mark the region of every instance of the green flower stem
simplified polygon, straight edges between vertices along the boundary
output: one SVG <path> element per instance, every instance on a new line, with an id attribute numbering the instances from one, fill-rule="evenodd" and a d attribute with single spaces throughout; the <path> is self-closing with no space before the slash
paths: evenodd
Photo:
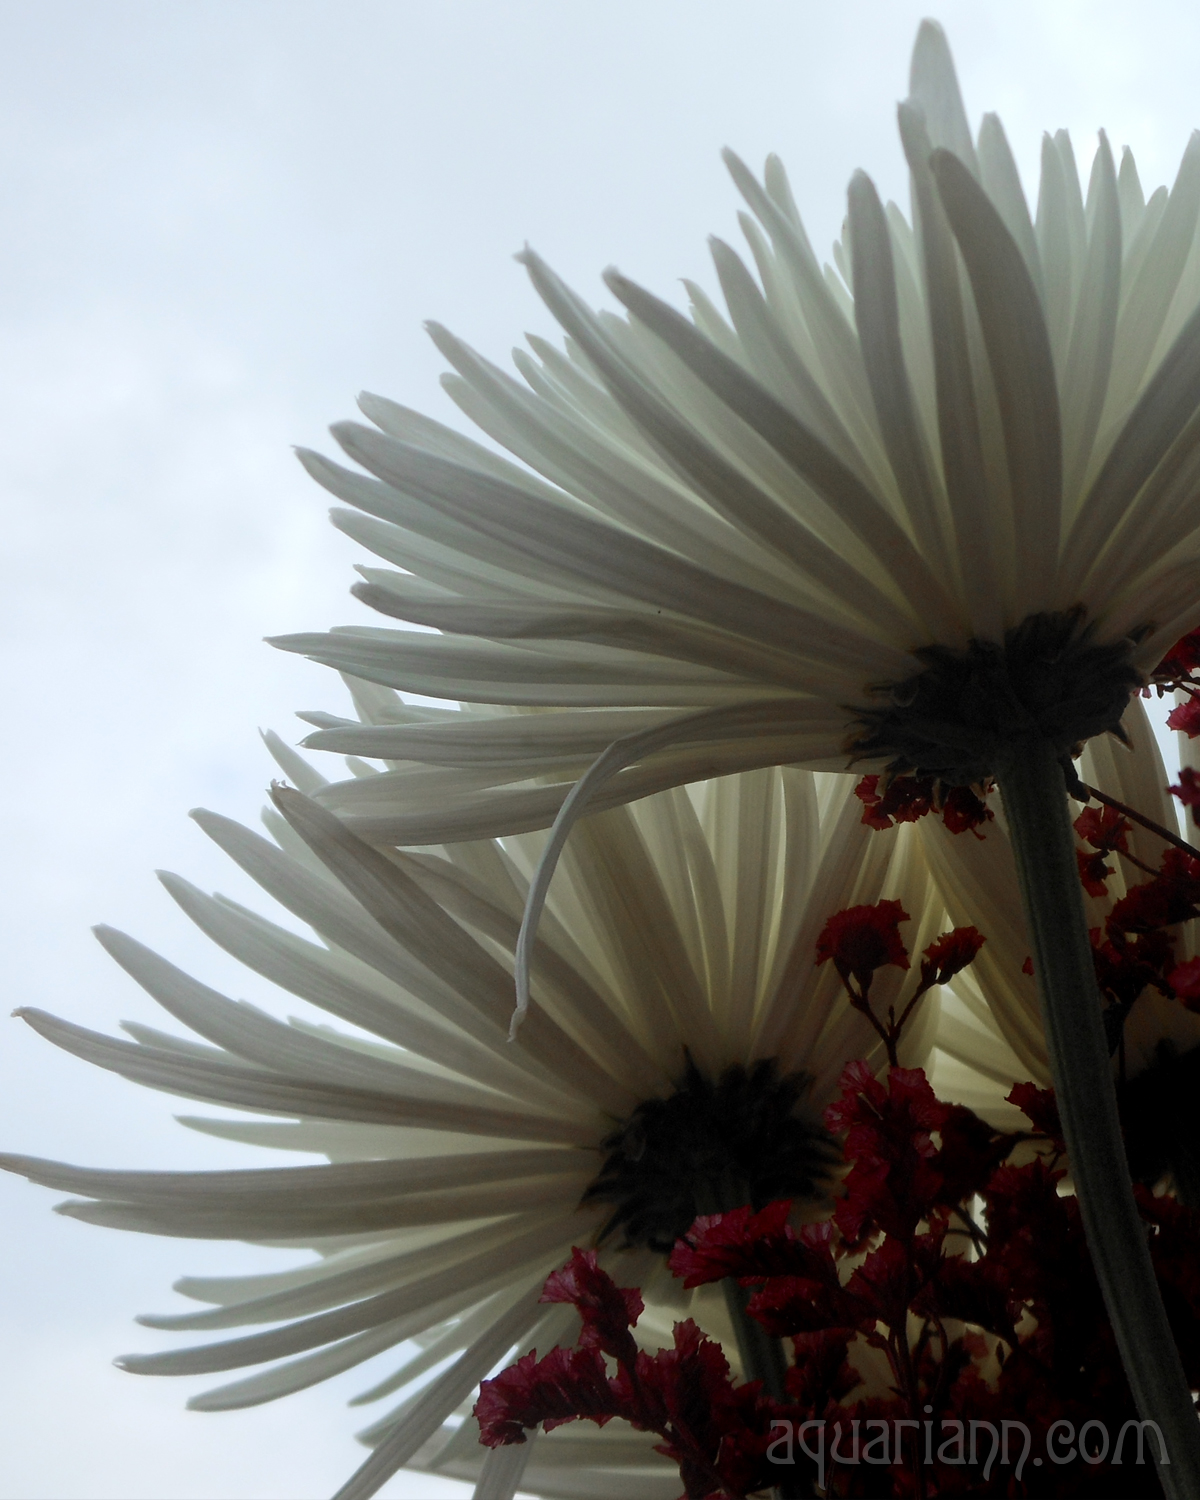
<path id="1" fill-rule="evenodd" d="M 746 1307 L 755 1289 L 741 1287 L 735 1278 L 728 1277 L 722 1283 L 727 1309 L 734 1329 L 744 1375 L 747 1380 L 762 1380 L 764 1393 L 780 1401 L 786 1400 L 784 1378 L 787 1362 L 781 1341 L 773 1337 L 752 1317 L 747 1314 Z M 780 1481 L 774 1492 L 780 1500 L 801 1500 L 816 1493 L 797 1471 Z"/>
<path id="2" fill-rule="evenodd" d="M 735 1278 L 728 1277 L 721 1282 L 729 1315 L 734 1329 L 745 1380 L 761 1380 L 766 1394 L 778 1400 L 785 1400 L 784 1378 L 787 1362 L 781 1341 L 773 1337 L 745 1311 L 754 1289 L 741 1287 Z M 752 1203 L 749 1184 L 730 1171 L 724 1171 L 697 1185 L 695 1206 L 702 1215 L 725 1213 Z"/>
<path id="3" fill-rule="evenodd" d="M 727 1309 L 734 1329 L 745 1380 L 762 1380 L 765 1394 L 779 1401 L 787 1400 L 784 1382 L 786 1359 L 781 1341 L 768 1333 L 759 1322 L 747 1313 L 746 1307 L 755 1289 L 741 1287 L 735 1277 L 726 1277 L 722 1283 Z"/>
<path id="4" fill-rule="evenodd" d="M 755 1288 L 742 1288 L 735 1277 L 727 1277 L 721 1283 L 727 1310 L 733 1327 L 745 1381 L 762 1380 L 764 1394 L 780 1401 L 786 1401 L 785 1380 L 787 1361 L 782 1342 L 768 1333 L 764 1327 L 745 1310 Z M 697 1206 L 703 1214 L 726 1212 L 750 1203 L 750 1192 L 747 1184 L 727 1172 L 701 1187 L 697 1193 Z M 782 1479 L 774 1492 L 781 1500 L 804 1500 L 815 1492 L 798 1473 Z"/>
<path id="5" fill-rule="evenodd" d="M 1033 957 L 1058 1106 L 1090 1251 L 1139 1415 L 1158 1424 L 1164 1436 L 1170 1463 L 1158 1472 L 1168 1500 L 1200 1500 L 1200 1425 L 1159 1294 L 1147 1244 L 1147 1233 L 1134 1201 L 1119 1122 L 1110 1060 L 1102 1019 L 1062 771 L 1048 742 L 1033 737 L 1016 745 L 998 775 L 1033 947 Z"/>

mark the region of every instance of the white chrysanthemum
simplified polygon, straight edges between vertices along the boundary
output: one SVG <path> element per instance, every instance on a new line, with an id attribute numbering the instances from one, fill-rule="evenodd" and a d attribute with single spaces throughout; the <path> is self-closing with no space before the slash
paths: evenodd
<path id="1" fill-rule="evenodd" d="M 952 920 L 962 922 L 966 911 L 989 939 L 972 967 L 955 977 L 943 995 L 933 1066 L 934 1084 L 943 1097 L 952 1098 L 1011 1128 L 1019 1124 L 1019 1112 L 1002 1102 L 1014 1082 L 1029 1080 L 1048 1088 L 1052 1081 L 1034 978 L 1023 969 L 1032 949 L 1021 911 L 1017 879 L 1001 807 L 996 822 L 988 824 L 985 842 L 963 837 L 951 848 L 946 830 L 927 818 L 919 833 L 935 884 Z M 1082 779 L 1173 832 L 1177 828 L 1176 805 L 1167 791 L 1168 777 L 1146 715 L 1136 699 L 1125 719 L 1134 753 L 1105 737 L 1090 742 L 1079 762 Z M 1200 1017 L 1149 988 L 1138 999 L 1124 1025 L 1126 1067 L 1131 1077 L 1149 1067 L 1164 1038 L 1182 1052 L 1200 1044 Z M 1112 903 L 1149 878 L 1146 872 L 1113 854 L 1107 897 L 1085 897 L 1090 927 L 1102 927 Z M 1127 839 L 1132 854 L 1156 870 L 1167 847 L 1154 833 L 1135 825 Z M 1194 956 L 1198 944 L 1191 923 L 1172 929 L 1179 963 Z"/>
<path id="2" fill-rule="evenodd" d="M 693 1216 L 678 1186 L 699 1169 L 681 1160 L 668 1183 L 647 1100 L 671 1100 L 687 1140 L 698 1083 L 740 1077 L 741 1101 L 777 1100 L 786 1075 L 810 1074 L 810 1092 L 790 1095 L 753 1164 L 757 1182 L 778 1197 L 813 1169 L 818 1197 L 831 1159 L 818 1114 L 848 1058 L 881 1055 L 876 1035 L 847 1002 L 831 964 L 815 968 L 816 938 L 828 917 L 845 906 L 898 898 L 915 918 L 904 934 L 912 952 L 932 940 L 940 914 L 911 828 L 883 836 L 863 827 L 849 779 L 773 768 L 666 793 L 585 821 L 554 891 L 534 957 L 533 1008 L 516 1044 L 507 1043 L 514 943 L 541 835 L 384 856 L 298 792 L 279 791 L 273 843 L 215 814 L 197 813 L 201 826 L 274 898 L 316 933 L 317 943 L 170 875 L 166 888 L 209 937 L 260 974 L 360 1030 L 275 1020 L 192 979 L 130 937 L 101 929 L 107 951 L 201 1042 L 129 1025 L 132 1040 L 115 1040 L 35 1012 L 26 1018 L 55 1044 L 142 1084 L 284 1121 L 187 1119 L 189 1126 L 232 1140 L 327 1155 L 331 1164 L 214 1173 L 112 1172 L 9 1157 L 4 1166 L 78 1195 L 62 1211 L 89 1222 L 159 1234 L 312 1247 L 312 1264 L 274 1274 L 182 1280 L 177 1288 L 204 1309 L 141 1320 L 160 1330 L 250 1330 L 196 1347 L 127 1357 L 129 1371 L 187 1375 L 268 1366 L 191 1402 L 205 1411 L 253 1405 L 310 1385 L 416 1338 L 422 1350 L 379 1377 L 363 1401 L 404 1393 L 404 1400 L 366 1432 L 376 1451 L 341 1494 L 364 1498 L 404 1463 L 470 1478 L 484 1462 L 469 1411 L 478 1381 L 512 1352 L 572 1341 L 574 1310 L 537 1304 L 544 1276 L 631 1206 L 621 1194 L 657 1163 L 639 1208 Z M 578 1426 L 490 1459 L 478 1493 L 578 1496 L 674 1496 L 679 1477 L 640 1434 Z M 655 1342 L 687 1301 L 628 1211 L 603 1252 L 615 1276 L 647 1290 L 646 1334 Z M 921 1063 L 937 1019 L 931 996 L 906 1037 L 904 1059 Z M 884 1010 L 914 977 L 883 969 L 872 996 Z M 707 1293 L 696 1314 L 734 1349 L 722 1305 Z M 360 685 L 359 698 L 380 718 L 397 709 L 393 694 Z M 283 766 L 311 792 L 320 778 L 276 741 Z M 715 1134 L 741 1140 L 732 1109 Z M 610 1189 L 587 1199 L 604 1166 Z"/>
<path id="3" fill-rule="evenodd" d="M 368 839 L 386 844 L 485 836 L 548 825 L 585 767 L 614 740 L 631 735 L 591 806 L 613 805 L 674 783 L 777 762 L 845 768 L 848 727 L 879 705 L 870 688 L 909 679 L 929 663 L 911 652 L 992 641 L 1044 612 L 1066 614 L 1100 644 L 1132 639 L 1129 683 L 1200 617 L 1200 507 L 1195 500 L 1200 454 L 1200 135 L 1189 144 L 1173 188 L 1145 198 L 1128 151 L 1118 170 L 1102 135 L 1084 195 L 1066 133 L 1045 141 L 1036 213 L 1030 214 L 1000 122 L 989 114 L 973 140 L 941 29 L 923 24 L 899 126 L 911 169 L 916 231 L 861 173 L 851 182 L 847 234 L 824 269 L 808 243 L 781 164 L 771 158 L 762 184 L 731 154 L 754 271 L 724 242 L 712 245 L 725 311 L 693 286 L 689 319 L 614 272 L 606 279 L 630 317 L 593 312 L 531 252 L 522 256 L 537 289 L 568 335 L 564 350 L 533 338 L 512 379 L 439 326 L 432 335 L 456 371 L 444 383 L 461 408 L 511 459 L 376 396 L 360 403 L 376 427 L 340 424 L 335 436 L 366 475 L 304 453 L 309 472 L 351 507 L 335 523 L 403 572 L 367 568 L 360 595 L 382 612 L 442 633 L 363 628 L 284 638 L 278 644 L 377 683 L 475 705 L 464 712 L 409 711 L 388 727 L 359 731 L 320 717 L 312 746 L 385 756 L 398 763 L 386 777 L 331 786 L 321 799 Z"/>

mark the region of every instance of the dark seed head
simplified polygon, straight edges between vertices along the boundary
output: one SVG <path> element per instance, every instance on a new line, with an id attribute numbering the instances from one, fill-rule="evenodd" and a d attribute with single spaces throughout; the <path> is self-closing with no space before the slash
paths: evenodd
<path id="1" fill-rule="evenodd" d="M 812 1080 L 801 1072 L 780 1077 L 775 1061 L 762 1061 L 749 1068 L 730 1066 L 715 1083 L 702 1076 L 689 1057 L 679 1087 L 668 1098 L 645 1101 L 602 1145 L 607 1154 L 599 1174 L 584 1195 L 583 1202 L 615 1205 L 601 1238 L 621 1231 L 625 1246 L 646 1246 L 666 1254 L 699 1214 L 725 1210 L 748 1203 L 757 1209 L 779 1198 L 819 1199 L 841 1155 L 831 1136 L 803 1106 Z"/>
<path id="2" fill-rule="evenodd" d="M 949 786 L 975 786 L 1003 769 L 1008 745 L 1032 735 L 1051 742 L 1065 763 L 1096 733 L 1120 733 L 1120 720 L 1141 678 L 1130 662 L 1132 639 L 1100 646 L 1091 641 L 1092 627 L 1084 624 L 1082 608 L 1073 611 L 1035 614 L 1006 633 L 1003 643 L 972 641 L 964 652 L 933 645 L 913 653 L 926 664 L 923 672 L 879 691 L 887 693 L 886 706 L 857 712 L 861 728 L 849 747 L 855 758 L 890 756 L 891 773 L 930 776 Z"/>

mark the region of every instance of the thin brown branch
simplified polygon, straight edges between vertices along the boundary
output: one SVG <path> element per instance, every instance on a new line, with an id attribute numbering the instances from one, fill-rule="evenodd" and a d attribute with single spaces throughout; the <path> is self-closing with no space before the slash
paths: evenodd
<path id="1" fill-rule="evenodd" d="M 1200 859 L 1200 850 L 1160 824 L 1138 812 L 1119 800 L 1083 782 L 1082 784 L 1089 797 L 1115 809 L 1171 844 L 1194 857 Z"/>

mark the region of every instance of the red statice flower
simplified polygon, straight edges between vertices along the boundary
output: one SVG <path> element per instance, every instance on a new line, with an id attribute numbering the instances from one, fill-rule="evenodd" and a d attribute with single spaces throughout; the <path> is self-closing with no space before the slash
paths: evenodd
<path id="1" fill-rule="evenodd" d="M 817 942 L 817 963 L 832 959 L 843 980 L 853 977 L 862 988 L 868 988 L 876 969 L 888 965 L 909 969 L 909 958 L 898 930 L 899 922 L 911 920 L 899 901 L 884 900 L 872 905 L 861 905 L 838 912 L 826 922 Z"/>
<path id="2" fill-rule="evenodd" d="M 650 1354 L 637 1348 L 629 1331 L 644 1307 L 637 1289 L 619 1287 L 598 1265 L 595 1254 L 574 1249 L 570 1263 L 549 1277 L 541 1300 L 574 1304 L 584 1327 L 575 1349 L 555 1348 L 540 1361 L 533 1350 L 495 1378 L 483 1381 L 474 1411 L 484 1445 L 493 1447 L 525 1442 L 526 1432 L 541 1425 L 548 1430 L 571 1420 L 587 1419 L 602 1426 L 616 1416 L 661 1438 L 656 1450 L 678 1463 L 687 1500 L 712 1500 L 746 1496 L 773 1486 L 780 1475 L 766 1457 L 781 1406 L 763 1395 L 759 1382 L 735 1385 L 723 1350 L 690 1319 L 675 1324 L 673 1347 Z M 605 1354 L 616 1360 L 616 1373 L 610 1373 Z"/>
<path id="3" fill-rule="evenodd" d="M 942 1182 L 937 1194 L 937 1203 L 948 1208 L 953 1208 L 977 1194 L 989 1180 L 997 1166 L 1008 1156 L 1013 1146 L 1012 1136 L 996 1130 L 964 1105 L 944 1105 L 946 1111 L 937 1130 L 939 1144 L 935 1163 Z"/>
<path id="4" fill-rule="evenodd" d="M 779 1476 L 764 1456 L 775 1435 L 770 1424 L 780 1408 L 762 1395 L 757 1382 L 735 1386 L 723 1350 L 690 1319 L 675 1324 L 673 1348 L 639 1356 L 636 1373 L 625 1386 L 626 1370 L 619 1379 L 634 1406 L 641 1402 L 643 1414 L 637 1424 L 663 1436 L 656 1450 L 678 1463 L 688 1500 L 706 1500 L 710 1497 L 741 1496 L 772 1486 Z"/>
<path id="5" fill-rule="evenodd" d="M 883 792 L 878 791 L 881 776 L 873 774 L 864 776 L 855 787 L 855 795 L 865 804 L 861 822 L 882 832 L 898 823 L 914 822 L 931 811 L 933 803 L 934 788 L 932 778 L 894 777 L 887 781 Z"/>
<path id="6" fill-rule="evenodd" d="M 1187 1009 L 1193 1011 L 1200 1011 L 1200 957 L 1191 959 L 1176 967 L 1166 976 L 1168 984 Z"/>
<path id="7" fill-rule="evenodd" d="M 1172 784 L 1168 789 L 1182 804 L 1190 809 L 1193 823 L 1200 827 L 1200 775 L 1190 767 L 1183 767 L 1180 772 L 1180 780 L 1178 784 Z"/>
<path id="8" fill-rule="evenodd" d="M 669 1258 L 670 1269 L 688 1289 L 732 1276 L 744 1283 L 771 1276 L 795 1274 L 799 1264 L 806 1264 L 798 1235 L 788 1222 L 791 1205 L 786 1201 L 776 1201 L 756 1212 L 748 1205 L 719 1214 L 698 1217 L 676 1245 Z"/>
<path id="9" fill-rule="evenodd" d="M 573 1304 L 579 1312 L 583 1325 L 578 1343 L 581 1348 L 598 1350 L 627 1364 L 636 1357 L 636 1344 L 630 1331 L 645 1308 L 639 1289 L 618 1287 L 608 1275 L 599 1268 L 596 1252 L 575 1247 L 569 1264 L 549 1275 L 540 1298 L 541 1302 Z"/>
<path id="10" fill-rule="evenodd" d="M 939 936 L 924 952 L 924 959 L 921 966 L 922 985 L 927 988 L 935 984 L 944 984 L 972 963 L 986 940 L 973 925 L 956 928 Z"/>
<path id="11" fill-rule="evenodd" d="M 1031 1122 L 1037 1132 L 1055 1143 L 1060 1154 L 1065 1152 L 1065 1143 L 1054 1090 L 1041 1088 L 1031 1082 L 1016 1083 L 1005 1099 L 1021 1110 Z"/>
<path id="12" fill-rule="evenodd" d="M 1114 873 L 1113 868 L 1105 863 L 1105 856 L 1115 852 L 1128 854 L 1127 837 L 1133 825 L 1116 809 L 1103 804 L 1099 808 L 1089 806 L 1075 819 L 1073 827 L 1081 839 L 1092 846 L 1094 853 L 1076 849 L 1076 857 L 1081 881 L 1087 893 L 1098 898 L 1107 894 L 1106 879 Z"/>
<path id="13" fill-rule="evenodd" d="M 578 1348 L 528 1355 L 483 1387 L 476 1411 L 485 1444 L 522 1442 L 527 1430 L 584 1417 L 602 1425 L 617 1416 L 658 1437 L 657 1450 L 678 1464 L 687 1500 L 741 1500 L 782 1485 L 784 1494 L 822 1494 L 919 1500 L 972 1496 L 1124 1500 L 1161 1496 L 1151 1435 L 1146 1463 L 1128 1446 L 1117 1464 L 1115 1438 L 1138 1420 L 1087 1250 L 1077 1199 L 1063 1189 L 1066 1171 L 1053 1092 L 1019 1083 L 1009 1095 L 1056 1151 L 1030 1155 L 1028 1133 L 999 1133 L 965 1107 L 939 1101 L 921 1071 L 893 1069 L 883 1082 L 862 1061 L 847 1068 L 827 1123 L 845 1134 L 850 1167 L 839 1209 L 823 1223 L 794 1227 L 785 1202 L 700 1217 L 676 1246 L 669 1265 L 691 1287 L 734 1279 L 755 1290 L 746 1307 L 770 1336 L 792 1340 L 785 1401 L 768 1399 L 757 1382 L 735 1383 L 723 1351 L 690 1320 L 676 1324 L 671 1348 L 629 1353 L 640 1297 L 615 1285 L 585 1251 L 552 1277 L 547 1296 L 577 1305 L 585 1326 Z M 1200 1384 L 1200 1216 L 1173 1199 L 1135 1189 L 1153 1263 L 1189 1381 Z M 820 1431 L 822 1467 L 779 1468 L 780 1431 Z M 1048 1441 L 1064 1422 L 1080 1434 L 1089 1423 L 1114 1441 L 1096 1458 Z M 1018 1433 L 1017 1453 L 1001 1451 L 1000 1432 Z"/>
<path id="14" fill-rule="evenodd" d="M 733 1277 L 743 1286 L 770 1284 L 771 1292 L 751 1299 L 752 1314 L 774 1333 L 785 1323 L 790 1331 L 834 1326 L 851 1329 L 873 1323 L 874 1315 L 843 1286 L 839 1275 L 836 1233 L 832 1220 L 803 1226 L 797 1231 L 786 1223 L 791 1204 L 780 1202 L 755 1215 L 744 1209 L 698 1219 L 672 1252 L 669 1263 L 674 1274 L 683 1278 L 687 1289 Z"/>
<path id="15" fill-rule="evenodd" d="M 946 826 L 952 833 L 973 832 L 994 818 L 994 812 L 972 788 L 963 786 L 946 787 L 933 778 L 902 775 L 885 779 L 875 774 L 862 777 L 855 789 L 855 795 L 865 804 L 861 822 L 878 830 L 886 830 L 898 823 L 913 822 L 933 811 L 940 814 Z M 878 790 L 884 780 L 884 790 Z"/>
<path id="16" fill-rule="evenodd" d="M 1106 924 L 1109 935 L 1154 931 L 1200 916 L 1200 860 L 1179 849 L 1167 849 L 1158 873 L 1150 880 L 1134 887 L 1113 907 Z"/>
<path id="17" fill-rule="evenodd" d="M 1132 824 L 1116 809 L 1105 804 L 1098 807 L 1088 806 L 1074 821 L 1073 827 L 1080 838 L 1102 853 L 1117 852 L 1127 852 L 1127 836 L 1132 830 Z"/>
<path id="18" fill-rule="evenodd" d="M 873 906 L 859 906 L 839 912 L 828 920 L 817 942 L 817 963 L 832 959 L 853 1007 L 866 1016 L 884 1044 L 891 1068 L 898 1067 L 898 1044 L 904 1028 L 918 1003 L 933 985 L 944 983 L 973 961 L 983 943 L 984 937 L 973 927 L 960 927 L 942 935 L 925 950 L 919 983 L 897 1016 L 895 1006 L 890 1006 L 884 1019 L 873 1010 L 869 994 L 876 969 L 889 963 L 908 970 L 910 961 L 897 929 L 899 921 L 910 920 L 898 901 L 882 901 Z"/>
<path id="19" fill-rule="evenodd" d="M 1107 893 L 1106 879 L 1114 874 L 1114 868 L 1106 864 L 1104 854 L 1075 849 L 1075 853 L 1080 881 L 1088 894 L 1095 897 L 1104 897 Z"/>
<path id="20" fill-rule="evenodd" d="M 1128 1010 L 1148 986 L 1165 990 L 1165 974 L 1174 964 L 1174 945 L 1170 934 L 1160 931 L 1127 934 L 1118 932 L 1115 936 L 1102 940 L 1100 929 L 1090 929 L 1094 966 L 1098 984 L 1103 994 Z"/>
<path id="21" fill-rule="evenodd" d="M 526 1442 L 525 1432 L 542 1424 L 547 1431 L 566 1422 L 579 1419 L 593 1420 L 602 1426 L 620 1412 L 620 1404 L 609 1379 L 603 1357 L 597 1349 L 554 1348 L 540 1361 L 533 1350 L 493 1379 L 482 1381 L 474 1413 L 481 1429 L 481 1442 L 490 1447 Z"/>
<path id="22" fill-rule="evenodd" d="M 848 1064 L 841 1077 L 842 1094 L 825 1112 L 825 1124 L 832 1133 L 845 1133 L 844 1153 L 854 1163 L 844 1182 L 845 1195 L 838 1203 L 833 1217 L 849 1243 L 858 1244 L 881 1230 L 908 1238 L 937 1202 L 942 1179 L 932 1162 L 937 1153 L 932 1136 L 946 1118 L 948 1107 L 937 1100 L 922 1070 L 890 1068 L 886 1086 L 876 1079 L 865 1061 Z"/>
<path id="23" fill-rule="evenodd" d="M 1184 733 L 1190 738 L 1196 737 L 1200 732 L 1200 699 L 1192 695 L 1183 703 L 1176 706 L 1167 717 L 1167 725 L 1170 729 Z"/>
<path id="24" fill-rule="evenodd" d="M 974 832 L 976 838 L 982 839 L 984 835 L 976 831 L 994 818 L 994 812 L 971 787 L 957 786 L 948 789 L 940 810 L 944 824 L 951 833 L 957 834 L 968 831 Z"/>
<path id="25" fill-rule="evenodd" d="M 1151 681 L 1164 686 L 1176 686 L 1188 683 L 1193 672 L 1200 668 L 1200 630 L 1189 633 L 1177 641 L 1151 674 Z"/>
<path id="26" fill-rule="evenodd" d="M 795 1362 L 787 1375 L 787 1392 L 804 1413 L 819 1411 L 831 1403 L 835 1406 L 861 1383 L 861 1376 L 850 1364 L 848 1358 L 849 1344 L 854 1335 L 851 1329 L 824 1328 L 811 1333 L 796 1333 L 793 1340 Z"/>

